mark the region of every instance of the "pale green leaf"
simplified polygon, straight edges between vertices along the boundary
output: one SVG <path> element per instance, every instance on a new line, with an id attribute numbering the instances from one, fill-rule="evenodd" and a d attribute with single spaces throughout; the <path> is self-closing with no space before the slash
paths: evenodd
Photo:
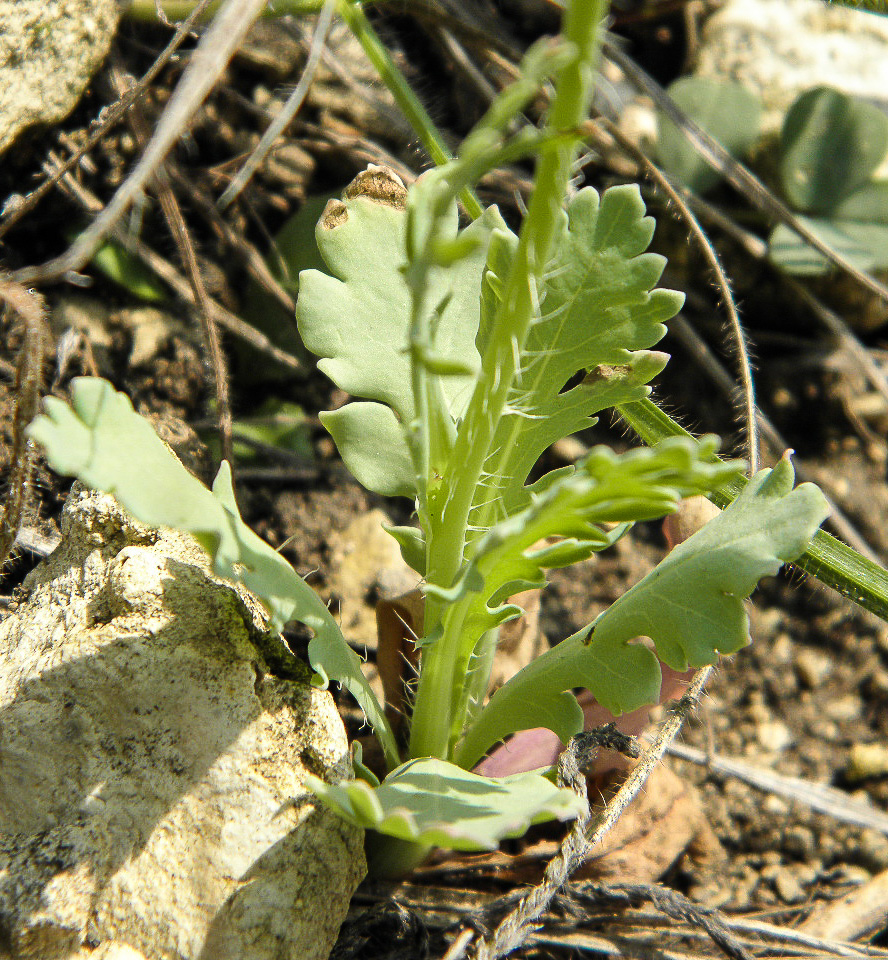
<path id="1" fill-rule="evenodd" d="M 583 719 L 570 689 L 586 688 L 614 715 L 658 701 L 661 679 L 657 657 L 635 638 L 650 637 L 660 658 L 672 668 L 682 670 L 715 662 L 719 653 L 733 653 L 748 643 L 748 619 L 744 602 L 761 577 L 776 573 L 781 565 L 799 556 L 829 511 L 824 497 L 814 485 L 805 483 L 793 490 L 793 469 L 786 458 L 773 469 L 760 471 L 727 509 L 673 551 L 652 572 L 623 595 L 591 625 L 542 655 L 499 689 L 481 713 L 457 755 L 459 762 L 467 765 L 477 760 L 493 743 L 518 730 L 546 725 L 563 740 L 577 732 Z"/>
<path id="2" fill-rule="evenodd" d="M 71 385 L 71 406 L 53 397 L 45 399 L 45 410 L 28 428 L 29 436 L 43 447 L 48 462 L 59 473 L 75 476 L 88 486 L 112 494 L 124 509 L 146 525 L 171 527 L 191 534 L 211 556 L 216 574 L 242 584 L 260 599 L 270 615 L 269 628 L 278 632 L 289 621 L 301 622 L 315 632 L 308 649 L 309 659 L 324 687 L 331 677 L 347 688 L 357 700 L 378 736 L 392 766 L 397 762 L 398 749 L 379 703 L 362 673 L 360 660 L 343 638 L 336 621 L 315 592 L 299 577 L 287 561 L 247 527 L 238 513 L 227 462 L 222 464 L 211 491 L 190 474 L 161 441 L 147 420 L 136 414 L 129 399 L 99 378 L 76 378 Z"/>
<path id="3" fill-rule="evenodd" d="M 155 303 L 168 299 L 168 293 L 164 285 L 159 282 L 156 275 L 137 257 L 115 240 L 109 240 L 100 246 L 93 255 L 91 264 L 112 281 L 143 301 Z"/>
<path id="4" fill-rule="evenodd" d="M 331 785 L 314 776 L 307 776 L 306 784 L 323 802 L 350 823 L 404 840 L 430 846 L 467 851 L 492 850 L 502 839 L 522 836 L 532 824 L 554 819 L 565 820 L 574 818 L 582 812 L 582 801 L 573 791 L 555 786 L 551 781 L 536 773 L 524 773 L 501 778 L 482 777 L 439 759 L 425 758 L 409 761 L 388 775 L 379 787 L 357 780 Z"/>
<path id="5" fill-rule="evenodd" d="M 563 475 L 523 511 L 493 526 L 478 543 L 477 549 L 457 584 L 449 590 L 426 584 L 426 592 L 454 604 L 469 597 L 470 614 L 464 618 L 463 631 L 467 637 L 476 637 L 522 612 L 519 607 L 501 602 L 507 597 L 545 584 L 544 570 L 572 565 L 611 545 L 623 531 L 619 524 L 660 518 L 674 511 L 683 497 L 702 494 L 725 484 L 739 472 L 739 461 L 722 462 L 713 456 L 718 442 L 711 436 L 698 441 L 675 437 L 652 448 L 641 448 L 619 455 L 606 446 L 594 447 L 572 473 Z M 618 524 L 616 532 L 602 525 Z"/>
<path id="6" fill-rule="evenodd" d="M 685 76 L 671 84 L 667 91 L 677 106 L 733 156 L 742 156 L 758 139 L 762 109 L 761 101 L 750 89 L 737 82 L 701 76 Z M 657 114 L 657 153 L 663 168 L 696 193 L 703 193 L 715 187 L 722 179 L 723 175 L 706 162 L 677 126 L 663 114 Z"/>
<path id="7" fill-rule="evenodd" d="M 415 478 L 413 466 L 404 439 L 403 429 L 391 408 L 379 403 L 359 401 L 349 403 L 337 410 L 321 412 L 320 419 L 333 438 L 346 465 L 354 476 L 365 488 L 381 495 L 413 497 L 415 490 Z"/>
<path id="8" fill-rule="evenodd" d="M 877 223 L 888 227 L 888 181 L 884 180 L 867 182 L 841 202 L 831 213 L 832 218 L 839 221 L 859 221 L 869 223 Z"/>
<path id="9" fill-rule="evenodd" d="M 869 180 L 888 150 L 888 119 L 880 107 L 826 86 L 804 91 L 787 111 L 781 134 L 780 174 L 785 195 L 796 209 L 813 214 L 830 214 L 838 203 Z"/>
<path id="10" fill-rule="evenodd" d="M 661 256 L 645 252 L 653 235 L 654 221 L 647 216 L 637 186 L 618 186 L 600 196 L 591 188 L 582 189 L 572 200 L 560 224 L 558 238 L 542 295 L 541 316 L 532 326 L 521 359 L 521 367 L 507 402 L 507 411 L 500 422 L 485 472 L 501 488 L 507 514 L 525 506 L 531 498 L 524 484 L 533 465 L 554 441 L 594 424 L 597 412 L 648 395 L 647 383 L 665 366 L 667 355 L 647 350 L 665 335 L 664 322 L 676 314 L 684 299 L 680 293 L 654 288 L 666 263 Z M 489 265 L 484 296 L 495 297 L 495 264 Z M 565 391 L 566 384 L 581 371 L 587 371 L 583 381 Z M 506 259 L 502 245 L 490 245 L 501 261 Z"/>
<path id="11" fill-rule="evenodd" d="M 297 305 L 297 323 L 306 347 L 321 358 L 318 367 L 350 395 L 386 405 L 394 412 L 395 426 L 404 427 L 414 420 L 414 403 L 408 347 L 412 302 L 410 288 L 404 274 L 406 214 L 403 209 L 362 196 L 346 200 L 335 217 L 323 217 L 317 227 L 318 246 L 332 276 L 311 269 L 300 274 L 300 293 Z M 469 252 L 449 267 L 432 269 L 428 294 L 429 309 L 434 312 L 436 362 L 443 373 L 441 387 L 450 417 L 459 417 L 469 397 L 480 360 L 475 344 L 479 324 L 481 278 L 490 231 L 503 223 L 494 207 L 460 233 L 455 204 L 441 234 L 441 243 L 459 239 Z M 410 460 L 405 437 L 395 435 L 390 423 L 382 424 L 377 414 L 371 427 L 384 426 L 385 432 L 378 446 L 355 430 L 341 430 L 336 442 L 345 461 L 357 475 L 377 483 L 387 470 L 397 479 L 398 492 L 410 495 L 403 484 L 405 463 Z M 365 409 L 353 415 L 352 424 L 368 414 Z"/>
<path id="12" fill-rule="evenodd" d="M 888 268 L 888 224 L 874 222 L 804 217 L 800 216 L 800 221 L 826 244 L 852 263 L 858 269 L 866 272 Z M 799 275 L 821 275 L 833 269 L 832 264 L 786 225 L 778 224 L 769 238 L 769 256 L 774 263 L 788 273 Z"/>
<path id="13" fill-rule="evenodd" d="M 419 528 L 411 526 L 384 526 L 385 531 L 394 538 L 399 545 L 402 557 L 409 566 L 424 578 L 427 566 L 426 545 L 423 533 Z"/>
<path id="14" fill-rule="evenodd" d="M 606 447 L 595 447 L 571 475 L 561 477 L 524 510 L 495 526 L 482 538 L 461 579 L 448 591 L 426 584 L 427 593 L 449 603 L 444 623 L 458 622 L 461 647 L 454 671 L 456 676 L 468 671 L 479 638 L 487 631 L 523 613 L 520 608 L 507 602 L 507 598 L 527 589 L 545 585 L 543 570 L 571 565 L 610 545 L 624 531 L 623 523 L 658 518 L 674 511 L 683 497 L 704 493 L 722 486 L 738 473 L 738 462 L 723 463 L 714 457 L 716 442 L 711 436 L 700 442 L 678 437 L 650 449 L 645 448 L 618 455 Z M 465 687 L 455 684 L 452 693 L 456 707 L 450 712 L 458 724 L 473 705 L 466 703 Z M 610 531 L 603 524 L 619 524 Z M 463 731 L 451 731 L 454 739 Z"/>

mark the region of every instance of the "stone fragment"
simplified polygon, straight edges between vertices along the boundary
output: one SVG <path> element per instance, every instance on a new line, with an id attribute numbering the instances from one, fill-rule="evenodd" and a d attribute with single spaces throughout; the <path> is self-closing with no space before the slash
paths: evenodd
<path id="1" fill-rule="evenodd" d="M 190 537 L 170 530 L 153 530 L 131 520 L 111 497 L 74 487 L 63 513 L 61 546 L 24 581 L 25 598 L 0 626 L 0 958 L 44 960 L 92 955 L 108 960 L 267 960 L 283 956 L 319 960 L 328 956 L 353 891 L 365 871 L 361 833 L 319 806 L 301 784 L 308 770 L 333 782 L 352 776 L 345 734 L 330 694 L 311 687 L 308 670 L 293 659 L 290 680 L 271 675 L 263 651 L 281 640 L 264 633 L 257 601 L 211 575 L 208 558 Z"/>
<path id="2" fill-rule="evenodd" d="M 65 118 L 73 109 L 109 51 L 116 29 L 120 9 L 117 0 L 0 0 L 0 155 L 5 151 L 21 131 L 35 124 L 49 124 Z"/>
<path id="3" fill-rule="evenodd" d="M 740 82 L 758 94 L 764 103 L 763 132 L 767 135 L 779 130 L 786 110 L 801 92 L 825 84 L 851 95 L 867 98 L 882 98 L 888 86 L 888 20 L 884 17 L 816 0 L 727 0 L 720 10 L 706 22 L 694 74 Z"/>
<path id="4" fill-rule="evenodd" d="M 853 744 L 850 750 L 846 772 L 846 777 L 852 781 L 858 781 L 875 777 L 885 777 L 888 773 L 888 746 L 884 743 L 874 743 L 864 744 Z"/>

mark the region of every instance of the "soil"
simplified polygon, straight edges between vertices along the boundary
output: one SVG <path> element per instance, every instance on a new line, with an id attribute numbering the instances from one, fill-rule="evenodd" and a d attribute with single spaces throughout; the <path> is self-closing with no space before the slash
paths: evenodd
<path id="1" fill-rule="evenodd" d="M 796 571 L 764 583 L 751 601 L 752 646 L 720 664 L 696 716 L 684 727 L 683 744 L 813 784 L 831 784 L 880 810 L 888 809 L 888 766 L 860 777 L 852 761 L 855 746 L 888 744 L 888 626 Z M 214 298 L 237 314 L 246 307 L 248 253 L 268 250 L 268 240 L 307 197 L 340 189 L 371 159 L 417 170 L 423 165 L 409 132 L 379 120 L 389 108 L 386 94 L 365 80 L 366 66 L 355 60 L 353 79 L 367 95 L 360 104 L 334 75 L 315 93 L 227 222 L 241 242 L 235 245 L 201 213 L 200 195 L 217 196 L 243 152 L 259 138 L 265 115 L 300 71 L 304 58 L 300 26 L 288 19 L 261 23 L 174 154 L 180 199 Z M 885 412 L 838 346 L 821 332 L 783 279 L 724 238 L 717 238 L 755 349 L 759 404 L 797 454 L 798 471 L 819 480 L 883 561 L 888 554 Z M 725 855 L 716 868 L 684 856 L 659 879 L 702 905 L 792 928 L 825 902 L 838 899 L 888 868 L 888 835 L 812 811 L 803 795 L 792 800 L 674 757 L 665 761 L 683 782 L 694 785 Z M 335 537 L 357 516 L 379 506 L 398 522 L 407 522 L 410 508 L 364 492 L 344 469 L 316 416 L 346 399 L 306 363 L 292 374 L 225 336 L 234 419 L 248 418 L 269 398 L 291 401 L 305 410 L 306 451 L 283 464 L 261 452 L 235 465 L 244 519 L 292 562 L 323 593 L 329 582 Z M 130 394 L 139 412 L 190 423 L 212 448 L 214 442 L 214 372 L 199 323 L 179 300 L 160 305 L 181 322 L 133 364 L 134 337 L 125 313 L 137 305 L 131 293 L 90 267 L 88 287 L 75 294 L 90 303 L 95 318 L 71 334 L 72 288 L 61 283 L 41 285 L 52 330 L 45 351 L 44 390 L 64 398 L 71 376 L 99 373 Z M 582 567 L 553 572 L 542 602 L 542 630 L 551 642 L 579 630 L 657 562 L 667 549 L 659 527 L 640 525 L 613 551 Z M 401 65 L 450 134 L 457 139 L 479 107 L 478 93 L 454 66 L 427 23 L 380 14 L 378 25 Z M 693 431 L 718 433 L 739 448 L 740 436 L 732 398 L 721 396 L 680 338 L 670 334 L 661 346 L 674 358 L 656 385 L 657 396 Z M 686 315 L 700 340 L 733 365 L 721 314 L 701 259 L 654 193 L 645 192 L 661 224 L 655 244 L 670 256 L 669 283 L 690 293 Z M 355 925 L 345 931 L 341 957 L 440 956 L 444 948 L 423 910 L 391 907 L 397 888 L 368 886 L 365 898 L 355 900 L 355 918 L 378 898 L 390 901 L 362 941 Z M 48 152 L 82 142 L 89 122 L 112 97 L 109 63 L 71 118 L 51 130 L 36 131 L 17 141 L 0 168 L 0 198 L 32 190 Z M 54 191 L 3 238 L 0 257 L 9 270 L 56 256 L 68 243 L 65 224 L 86 219 L 72 196 Z M 106 201 L 136 154 L 133 129 L 124 124 L 109 132 L 75 175 L 79 183 Z M 9 452 L 16 394 L 13 384 L 21 343 L 19 319 L 8 309 L 0 319 L 0 470 L 10 483 Z M 124 20 L 112 60 L 139 76 L 169 37 L 168 29 Z M 548 4 L 510 4 L 486 8 L 484 24 L 521 46 L 549 23 Z M 38 463 L 24 523 L 50 536 L 68 485 Z M 450 861 L 450 871 L 422 881 L 477 897 L 504 891 L 494 874 L 474 876 Z M 156 202 L 143 208 L 142 238 L 169 260 L 178 262 Z M 4 568 L 0 602 L 13 604 L 17 585 L 40 556 L 19 546 Z M 180 75 L 175 63 L 163 70 L 140 107 L 151 123 Z M 635 18 L 632 29 L 647 39 L 637 50 L 663 62 L 662 22 Z M 513 187 L 526 182 L 526 168 L 487 181 L 484 197 L 509 201 Z M 629 444 L 625 431 L 605 419 L 579 442 Z M 888 346 L 886 327 L 862 333 L 863 346 L 879 362 Z M 591 163 L 583 169 L 588 182 L 600 188 L 618 180 L 613 169 Z M 570 949 L 552 945 L 527 955 L 570 956 Z M 364 944 L 359 953 L 346 953 L 349 936 Z M 873 941 L 888 947 L 884 922 Z M 276 338 L 291 350 L 291 327 Z M 303 639 L 297 630 L 289 639 L 296 648 Z M 768 463 L 782 451 L 766 451 Z M 269 61 L 270 36 L 277 52 Z"/>

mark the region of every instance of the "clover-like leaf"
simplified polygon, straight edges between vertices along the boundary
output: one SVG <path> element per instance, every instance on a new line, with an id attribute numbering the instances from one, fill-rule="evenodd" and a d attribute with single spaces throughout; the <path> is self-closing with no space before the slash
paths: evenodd
<path id="1" fill-rule="evenodd" d="M 888 223 L 850 219 L 800 217 L 800 221 L 823 241 L 862 271 L 888 268 Z M 819 275 L 829 272 L 832 268 L 830 261 L 814 249 L 802 238 L 784 224 L 778 224 L 769 237 L 769 256 L 774 263 L 788 273 L 799 275 Z"/>
<path id="2" fill-rule="evenodd" d="M 823 86 L 802 93 L 787 111 L 781 134 L 782 153 L 780 163 L 780 174 L 785 195 L 796 209 L 813 214 L 829 214 L 844 199 L 869 180 L 888 150 L 888 117 L 876 106 L 831 88 Z"/>
<path id="3" fill-rule="evenodd" d="M 542 294 L 541 315 L 532 325 L 520 361 L 520 367 L 485 468 L 490 482 L 501 487 L 506 514 L 529 504 L 531 492 L 523 486 L 533 465 L 553 442 L 595 423 L 594 415 L 608 407 L 644 397 L 651 391 L 646 385 L 665 366 L 667 356 L 647 350 L 665 335 L 664 322 L 678 313 L 684 297 L 678 292 L 654 288 L 666 263 L 661 256 L 645 252 L 653 235 L 654 223 L 646 214 L 637 186 L 618 186 L 601 195 L 591 188 L 582 189 L 572 200 L 564 216 Z M 505 267 L 491 262 L 485 280 L 485 294 L 489 298 L 496 294 L 496 273 Z M 579 371 L 587 371 L 583 380 L 569 389 L 563 389 Z M 502 246 L 491 245 L 491 253 L 506 261 Z M 482 331 L 481 337 L 496 336 L 496 331 Z"/>
<path id="4" fill-rule="evenodd" d="M 261 601 L 270 615 L 269 628 L 277 631 L 290 621 L 299 621 L 315 632 L 307 650 L 310 662 L 318 674 L 317 682 L 326 688 L 331 677 L 346 687 L 359 703 L 378 736 L 391 766 L 399 762 L 394 738 L 379 703 L 361 670 L 360 660 L 345 641 L 336 622 L 320 598 L 283 558 L 244 524 L 237 509 L 227 461 L 220 467 L 212 492 L 186 470 L 165 445 L 147 420 L 136 414 L 129 399 L 101 378 L 76 378 L 71 385 L 71 406 L 51 396 L 45 400 L 45 411 L 29 425 L 28 435 L 42 446 L 49 463 L 59 473 L 75 476 L 89 486 L 113 495 L 124 509 L 146 525 L 171 527 L 191 534 L 212 558 L 214 572 L 229 580 L 241 583 Z"/>
<path id="5" fill-rule="evenodd" d="M 342 389 L 369 402 L 324 416 L 345 462 L 363 484 L 375 492 L 413 496 L 413 479 L 406 486 L 404 464 L 411 461 L 402 429 L 414 419 L 414 403 L 408 347 L 412 305 L 411 290 L 403 271 L 406 263 L 406 215 L 402 201 L 356 194 L 342 202 L 332 201 L 317 227 L 318 246 L 332 276 L 312 269 L 301 273 L 297 313 L 298 328 L 307 348 L 322 358 L 317 366 Z M 475 344 L 479 323 L 481 279 L 490 231 L 504 224 L 496 208 L 491 208 L 477 221 L 459 233 L 455 204 L 440 237 L 442 243 L 459 238 L 472 250 L 447 268 L 433 269 L 427 295 L 428 309 L 434 313 L 436 355 L 441 366 L 451 365 L 455 371 L 440 379 L 449 414 L 456 420 L 468 400 L 480 360 Z M 390 414 L 380 413 L 379 404 L 390 409 Z M 379 428 L 385 433 L 374 443 Z"/>
<path id="6" fill-rule="evenodd" d="M 350 823 L 404 840 L 429 846 L 467 851 L 492 850 L 505 838 L 522 836 L 532 824 L 554 819 L 565 820 L 578 816 L 583 810 L 582 801 L 572 790 L 558 787 L 538 773 L 524 773 L 501 778 L 488 778 L 471 773 L 443 760 L 424 758 L 407 762 L 388 775 L 377 788 L 361 779 L 332 785 L 314 776 L 306 777 L 306 784 L 323 802 Z"/>
<path id="7" fill-rule="evenodd" d="M 701 76 L 689 76 L 681 78 L 670 85 L 668 92 L 678 106 L 733 156 L 739 157 L 753 145 L 759 134 L 762 109 L 761 101 L 751 90 L 740 83 Z M 664 168 L 696 193 L 704 193 L 721 182 L 722 174 L 707 163 L 675 124 L 663 114 L 659 114 L 657 120 L 657 153 Z"/>
<path id="8" fill-rule="evenodd" d="M 733 653 L 748 643 L 748 618 L 744 602 L 761 577 L 776 573 L 781 565 L 799 556 L 829 511 L 820 489 L 806 482 L 793 490 L 793 469 L 787 458 L 771 470 L 760 471 L 726 510 L 674 550 L 653 571 L 623 595 L 592 624 L 555 647 L 524 668 L 495 693 L 470 730 L 457 755 L 458 763 L 472 766 L 492 744 L 518 730 L 546 725 L 564 741 L 581 729 L 582 712 L 569 690 L 578 687 L 588 688 L 605 708 L 616 715 L 658 700 L 661 678 L 657 657 L 635 638 L 650 637 L 661 660 L 678 671 L 715 662 L 719 653 Z"/>

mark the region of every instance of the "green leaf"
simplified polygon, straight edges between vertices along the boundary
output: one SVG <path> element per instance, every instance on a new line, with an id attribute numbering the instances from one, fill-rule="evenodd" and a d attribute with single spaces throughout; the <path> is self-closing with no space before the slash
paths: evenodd
<path id="1" fill-rule="evenodd" d="M 338 410 L 332 422 L 340 427 L 337 445 L 350 469 L 375 492 L 390 494 L 393 485 L 401 494 L 413 496 L 413 475 L 408 488 L 403 468 L 410 460 L 405 438 L 396 431 L 411 423 L 415 415 L 408 344 L 411 319 L 411 292 L 403 272 L 406 261 L 405 235 L 406 215 L 402 208 L 361 195 L 330 207 L 317 226 L 317 243 L 333 277 L 310 269 L 301 274 L 296 319 L 306 347 L 321 358 L 318 365 L 342 390 L 378 404 L 361 404 L 347 414 Z M 475 248 L 447 269 L 433 270 L 427 300 L 435 314 L 436 361 L 442 369 L 457 371 L 441 377 L 441 386 L 451 416 L 459 417 L 470 394 L 480 359 L 474 343 L 479 324 L 481 279 L 489 233 L 503 222 L 494 207 L 460 233 L 455 204 L 440 236 L 442 244 L 459 239 Z M 395 419 L 379 413 L 378 403 L 390 407 Z"/>
<path id="2" fill-rule="evenodd" d="M 454 670 L 455 677 L 467 672 L 478 641 L 485 632 L 523 613 L 519 607 L 506 602 L 508 597 L 545 584 L 543 570 L 571 565 L 612 544 L 624 531 L 627 522 L 658 518 L 674 511 L 682 498 L 719 488 L 739 473 L 739 462 L 722 463 L 712 458 L 718 443 L 711 436 L 698 443 L 684 438 L 667 441 L 653 449 L 638 449 L 619 456 L 606 447 L 595 447 L 571 476 L 563 476 L 522 512 L 494 526 L 479 542 L 475 555 L 457 584 L 448 591 L 426 584 L 427 593 L 449 603 L 445 622 L 455 619 L 463 643 Z M 461 735 L 464 715 L 473 709 L 461 684 L 453 684 L 454 718 L 453 741 Z M 609 532 L 602 524 L 619 524 Z"/>
<path id="3" fill-rule="evenodd" d="M 399 545 L 402 557 L 409 566 L 424 578 L 427 566 L 426 545 L 423 533 L 419 528 L 411 526 L 384 526 L 385 531 L 394 538 Z"/>
<path id="4" fill-rule="evenodd" d="M 250 417 L 240 417 L 232 422 L 235 459 L 239 462 L 245 460 L 255 460 L 258 456 L 256 448 L 242 441 L 253 441 L 293 453 L 310 461 L 315 457 L 311 443 L 305 414 L 300 405 L 270 397 Z"/>
<path id="5" fill-rule="evenodd" d="M 888 181 L 870 181 L 855 191 L 839 204 L 832 213 L 832 219 L 843 221 L 848 220 L 882 224 L 888 226 Z"/>
<path id="6" fill-rule="evenodd" d="M 287 561 L 247 527 L 238 513 L 227 462 L 222 464 L 211 491 L 187 471 L 156 434 L 148 421 L 136 414 L 129 399 L 99 378 L 76 378 L 71 385 L 71 406 L 51 396 L 45 400 L 45 411 L 28 427 L 28 435 L 43 447 L 48 462 L 59 473 L 75 476 L 88 486 L 112 494 L 133 517 L 150 526 L 166 526 L 190 533 L 212 558 L 215 574 L 243 585 L 260 599 L 270 616 L 269 629 L 279 631 L 287 622 L 299 621 L 315 632 L 308 649 L 309 659 L 318 676 L 317 684 L 326 687 L 332 676 L 353 694 L 376 732 L 392 767 L 398 762 L 397 746 L 379 703 L 362 672 L 360 659 L 344 640 L 337 623 L 317 594 L 299 577 Z"/>
<path id="7" fill-rule="evenodd" d="M 605 708 L 616 715 L 658 701 L 661 679 L 657 657 L 635 638 L 650 637 L 661 660 L 678 671 L 715 662 L 719 653 L 733 653 L 748 643 L 748 619 L 744 602 L 762 576 L 776 574 L 781 564 L 798 558 L 829 511 L 819 488 L 806 482 L 793 490 L 793 469 L 787 458 L 771 470 L 760 471 L 726 510 L 674 550 L 653 571 L 623 595 L 591 625 L 550 650 L 510 679 L 491 699 L 468 734 L 456 757 L 461 764 L 474 763 L 493 743 L 520 729 L 548 726 L 564 741 L 579 731 L 583 716 L 570 690 L 577 687 L 588 688 Z"/>
<path id="8" fill-rule="evenodd" d="M 556 787 L 551 781 L 536 773 L 524 773 L 501 778 L 487 778 L 468 772 L 442 760 L 424 758 L 410 761 L 389 774 L 377 789 L 360 779 L 331 786 L 313 775 L 307 777 L 306 784 L 323 802 L 350 823 L 404 840 L 442 848 L 469 851 L 492 850 L 504 838 L 522 836 L 532 824 L 554 819 L 565 820 L 578 816 L 583 810 L 581 799 L 569 789 Z"/>
<path id="9" fill-rule="evenodd" d="M 546 584 L 542 570 L 568 566 L 612 545 L 623 532 L 621 524 L 660 518 L 674 511 L 683 497 L 702 494 L 719 487 L 738 474 L 741 464 L 737 461 L 722 462 L 713 457 L 718 444 L 713 436 L 690 442 L 682 438 L 666 441 L 653 449 L 641 448 L 619 455 L 603 445 L 592 449 L 572 474 L 562 476 L 523 511 L 497 524 L 479 541 L 476 552 L 456 585 L 449 590 L 426 584 L 426 592 L 454 604 L 468 598 L 470 612 L 462 624 L 466 637 L 476 637 L 523 612 L 518 607 L 501 602 L 507 597 Z M 617 530 L 609 530 L 601 524 L 618 524 Z M 555 537 L 560 539 L 541 546 L 537 544 Z"/>
<path id="10" fill-rule="evenodd" d="M 154 273 L 137 257 L 129 252 L 118 241 L 110 240 L 100 246 L 91 259 L 91 264 L 109 279 L 136 297 L 146 302 L 155 303 L 169 299 L 167 290 Z"/>
<path id="11" fill-rule="evenodd" d="M 392 410 L 383 404 L 370 402 L 352 402 L 335 411 L 325 411 L 320 414 L 321 421 L 333 438 L 348 468 L 356 479 L 367 489 L 382 495 L 413 497 L 415 493 L 415 479 L 413 466 L 404 439 L 403 429 Z"/>
<path id="12" fill-rule="evenodd" d="M 734 157 L 742 156 L 755 142 L 759 134 L 762 106 L 758 97 L 744 85 L 736 82 L 697 76 L 683 77 L 669 86 L 668 92 L 678 107 L 727 150 Z M 705 161 L 676 125 L 662 113 L 657 115 L 657 153 L 662 167 L 696 193 L 702 194 L 716 186 L 723 176 Z"/>
<path id="13" fill-rule="evenodd" d="M 488 479 L 483 495 L 487 498 L 491 484 L 501 487 L 506 514 L 525 507 L 530 500 L 530 491 L 523 486 L 533 465 L 553 442 L 596 423 L 594 415 L 611 406 L 649 395 L 647 384 L 666 365 L 667 355 L 646 350 L 665 335 L 664 322 L 674 316 L 682 306 L 683 294 L 654 288 L 666 263 L 662 256 L 645 252 L 654 233 L 654 220 L 647 216 L 637 186 L 614 186 L 600 197 L 591 187 L 576 194 L 560 224 L 554 255 L 550 263 L 542 301 L 542 316 L 531 326 L 520 367 L 485 468 Z M 488 298 L 495 294 L 496 278 L 492 263 L 485 279 Z M 563 389 L 581 371 L 588 371 L 582 381 L 569 389 Z M 498 246 L 490 249 L 505 259 Z"/>
<path id="14" fill-rule="evenodd" d="M 308 196 L 297 212 L 288 220 L 274 237 L 265 259 L 271 274 L 289 294 L 295 297 L 299 288 L 299 272 L 309 269 L 326 269 L 315 239 L 315 226 L 331 195 Z M 301 360 L 307 359 L 307 352 L 298 333 L 293 313 L 251 276 L 244 293 L 240 313 L 243 319 L 262 332 L 277 346 Z M 242 382 L 292 381 L 292 371 L 238 338 L 233 338 L 231 345 L 238 359 L 238 378 Z"/>
<path id="15" fill-rule="evenodd" d="M 824 242 L 841 254 L 859 269 L 868 272 L 874 269 L 888 267 L 888 224 L 855 220 L 840 220 L 799 217 L 801 221 Z M 788 273 L 799 275 L 820 275 L 828 272 L 833 268 L 830 262 L 785 225 L 780 224 L 772 231 L 769 241 L 769 256 L 776 265 Z"/>
<path id="16" fill-rule="evenodd" d="M 844 199 L 865 183 L 883 160 L 888 150 L 888 117 L 876 106 L 826 86 L 807 91 L 799 96 L 786 114 L 781 134 L 782 154 L 780 162 L 780 174 L 785 196 L 796 209 L 813 214 L 828 214 Z"/>

